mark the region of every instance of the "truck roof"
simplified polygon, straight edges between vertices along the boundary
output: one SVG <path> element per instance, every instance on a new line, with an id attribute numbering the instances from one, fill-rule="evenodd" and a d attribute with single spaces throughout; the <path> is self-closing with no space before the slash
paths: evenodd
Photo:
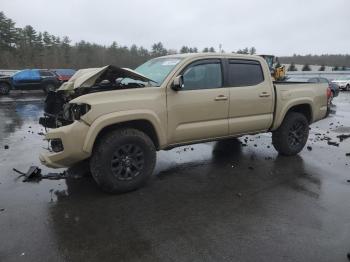
<path id="1" fill-rule="evenodd" d="M 187 58 L 191 58 L 207 56 L 219 57 L 228 58 L 254 58 L 254 59 L 259 58 L 261 57 L 254 55 L 241 54 L 231 53 L 213 53 L 210 52 L 206 53 L 192 53 L 176 54 L 164 56 L 161 57 L 169 57 L 169 58 L 173 57 L 176 58 L 174 57 L 180 58 L 178 57 Z"/>

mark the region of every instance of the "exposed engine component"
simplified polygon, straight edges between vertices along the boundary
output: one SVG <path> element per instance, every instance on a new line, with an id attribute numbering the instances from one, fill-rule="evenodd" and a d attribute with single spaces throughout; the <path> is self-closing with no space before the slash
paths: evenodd
<path id="1" fill-rule="evenodd" d="M 95 68 L 79 70 L 74 74 L 70 80 L 62 85 L 58 90 L 49 92 L 45 100 L 44 113 L 44 117 L 39 118 L 39 123 L 46 128 L 55 128 L 69 124 L 79 119 L 90 110 L 90 105 L 69 103 L 74 98 L 87 94 L 97 92 L 135 88 L 142 88 L 146 86 L 151 86 L 152 80 L 130 69 L 116 67 L 116 66 L 109 65 L 102 68 Z"/>

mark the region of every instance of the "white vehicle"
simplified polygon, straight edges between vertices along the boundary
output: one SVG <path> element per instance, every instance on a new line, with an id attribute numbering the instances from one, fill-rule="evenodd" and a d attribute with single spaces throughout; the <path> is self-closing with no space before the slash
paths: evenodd
<path id="1" fill-rule="evenodd" d="M 343 76 L 337 79 L 338 80 L 333 80 L 332 82 L 338 85 L 341 90 L 345 90 L 350 91 L 350 76 Z"/>

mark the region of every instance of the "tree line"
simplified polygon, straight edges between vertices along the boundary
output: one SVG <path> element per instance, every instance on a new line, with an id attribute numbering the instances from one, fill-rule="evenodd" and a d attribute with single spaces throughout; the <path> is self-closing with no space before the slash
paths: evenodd
<path id="1" fill-rule="evenodd" d="M 179 51 L 165 48 L 161 42 L 153 44 L 151 50 L 149 50 L 141 46 L 133 45 L 129 47 L 113 42 L 108 46 L 82 41 L 72 44 L 68 36 L 61 37 L 53 35 L 47 32 L 37 32 L 32 26 L 28 25 L 22 28 L 18 28 L 13 20 L 5 16 L 4 12 L 0 12 L 0 69 L 7 69 L 38 68 L 81 68 L 101 66 L 108 64 L 112 64 L 123 67 L 128 67 L 133 68 L 152 58 L 169 54 L 184 53 L 211 52 L 216 52 L 215 47 L 207 47 L 200 51 L 195 47 L 182 46 Z M 253 46 L 252 48 L 237 49 L 237 53 L 255 54 L 256 50 Z"/>
<path id="2" fill-rule="evenodd" d="M 301 56 L 303 55 L 298 55 L 294 54 L 293 56 L 287 57 L 288 56 L 283 57 L 279 57 L 279 61 L 284 64 L 290 64 L 288 71 L 297 71 L 295 64 L 302 64 L 303 66 L 302 71 L 309 71 L 311 70 L 309 65 L 319 65 L 319 71 L 324 71 L 326 66 L 332 66 L 334 71 L 347 70 L 350 66 L 350 55 L 335 54 L 311 55 L 312 54 Z"/>

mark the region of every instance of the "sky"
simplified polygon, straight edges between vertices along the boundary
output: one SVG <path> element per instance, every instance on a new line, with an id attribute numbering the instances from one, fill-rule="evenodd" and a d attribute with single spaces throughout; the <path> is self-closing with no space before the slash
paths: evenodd
<path id="1" fill-rule="evenodd" d="M 114 40 L 120 45 L 129 46 L 133 44 L 150 49 L 153 43 L 161 41 L 167 49 L 180 49 L 182 45 L 197 47 L 201 50 L 205 47 L 213 46 L 218 51 L 220 43 L 224 51 L 229 52 L 248 47 L 254 46 L 259 54 L 271 54 L 279 56 L 298 54 L 350 54 L 350 0 L 238 0 L 124 0 L 29 0 L 0 0 L 0 10 L 16 22 L 16 26 L 21 27 L 31 25 L 38 31 L 47 31 L 51 34 L 61 36 L 68 36 L 73 43 L 83 40 L 109 46 Z"/>

